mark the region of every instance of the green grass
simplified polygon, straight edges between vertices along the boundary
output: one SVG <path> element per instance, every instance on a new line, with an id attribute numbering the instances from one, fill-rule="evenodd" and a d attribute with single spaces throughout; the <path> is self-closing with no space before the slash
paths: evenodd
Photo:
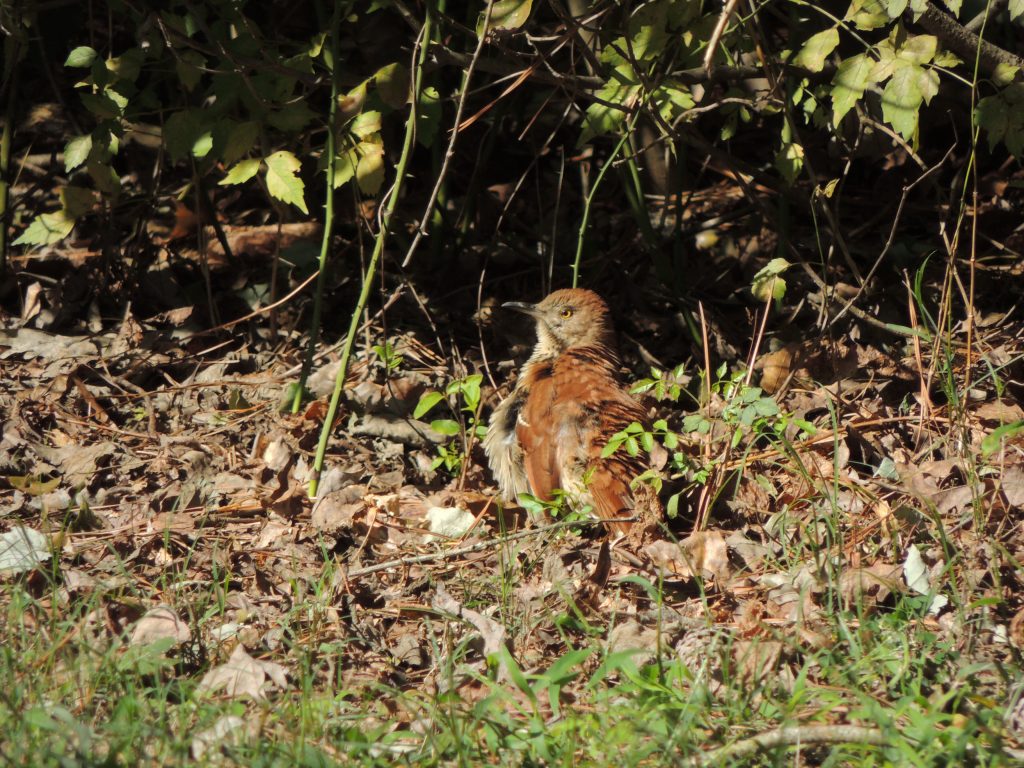
<path id="1" fill-rule="evenodd" d="M 576 643 L 524 670 L 510 657 L 485 660 L 459 624 L 436 616 L 421 623 L 431 663 L 425 671 L 407 670 L 381 655 L 377 672 L 349 664 L 371 660 L 367 638 L 329 638 L 322 596 L 313 591 L 279 618 L 276 649 L 250 648 L 253 656 L 279 661 L 290 670 L 290 689 L 258 702 L 198 694 L 198 680 L 227 653 L 202 638 L 224 605 L 216 590 L 193 592 L 177 608 L 194 607 L 193 642 L 164 653 L 160 647 L 128 647 L 122 631 L 147 596 L 137 583 L 133 594 L 93 592 L 87 599 L 63 591 L 57 581 L 37 575 L 5 585 L 0 665 L 0 741 L 3 759 L 10 764 L 47 766 L 231 764 L 252 766 L 391 765 L 679 765 L 717 745 L 728 744 L 783 725 L 853 723 L 879 728 L 889 746 L 856 745 L 812 746 L 799 750 L 805 764 L 873 766 L 1010 765 L 1003 751 L 1003 708 L 1009 684 L 1020 676 L 1020 664 L 939 629 L 924 597 L 900 597 L 872 610 L 825 613 L 798 632 L 791 626 L 744 640 L 733 626 L 701 627 L 702 621 L 666 621 L 662 627 L 666 647 L 660 661 L 637 665 L 634 651 L 608 651 L 603 633 L 581 631 L 570 612 L 541 618 L 506 615 L 523 632 L 540 625 L 563 628 L 562 637 Z M 227 716 L 240 717 L 245 725 L 238 738 L 216 744 L 197 762 L 192 757 L 193 738 Z M 795 747 L 781 747 L 714 763 L 718 765 L 794 765 Z M 489 580 L 496 599 L 509 576 Z M 484 607 L 490 599 L 476 582 L 476 602 Z M 674 647 L 692 640 L 682 659 Z M 672 604 L 679 594 L 659 595 Z"/>

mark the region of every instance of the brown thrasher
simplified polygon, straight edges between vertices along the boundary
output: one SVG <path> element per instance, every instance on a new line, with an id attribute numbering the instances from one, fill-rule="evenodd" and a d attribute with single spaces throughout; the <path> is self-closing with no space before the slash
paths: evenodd
<path id="1" fill-rule="evenodd" d="M 512 501 L 525 492 L 548 502 L 554 489 L 562 489 L 581 504 L 589 504 L 601 519 L 632 517 L 635 509 L 647 521 L 661 512 L 656 496 L 648 486 L 639 486 L 635 496 L 629 483 L 646 468 L 642 457 L 630 457 L 623 448 L 604 459 L 600 455 L 611 437 L 633 422 L 647 422 L 645 410 L 623 387 L 618 376 L 619 358 L 608 308 L 602 297 L 587 289 L 564 289 L 553 292 L 536 305 L 512 301 L 502 306 L 527 314 L 536 320 L 537 343 L 511 394 L 493 412 L 483 446 L 504 500 Z M 611 523 L 618 532 L 628 532 L 631 522 Z"/>

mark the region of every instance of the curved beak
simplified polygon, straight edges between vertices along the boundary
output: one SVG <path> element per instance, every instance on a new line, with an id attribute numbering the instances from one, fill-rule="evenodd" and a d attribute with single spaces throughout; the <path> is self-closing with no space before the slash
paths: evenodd
<path id="1" fill-rule="evenodd" d="M 507 302 L 502 304 L 502 308 L 510 309 L 530 316 L 536 318 L 540 314 L 536 307 L 536 305 L 522 302 Z"/>

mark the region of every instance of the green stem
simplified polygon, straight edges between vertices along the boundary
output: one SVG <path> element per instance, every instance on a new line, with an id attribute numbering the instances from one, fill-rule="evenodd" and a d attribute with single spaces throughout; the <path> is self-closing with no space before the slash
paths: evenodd
<path id="1" fill-rule="evenodd" d="M 581 222 L 578 233 L 577 247 L 572 269 L 572 287 L 577 287 L 579 274 L 579 269 L 585 234 L 587 229 L 591 207 L 594 196 L 602 181 L 606 172 L 613 164 L 616 157 L 628 140 L 632 127 L 632 123 L 626 126 L 622 137 L 602 167 L 587 197 Z"/>
<path id="2" fill-rule="evenodd" d="M 401 194 L 407 167 L 415 141 L 418 101 L 422 86 L 424 65 L 431 32 L 431 14 L 427 13 L 422 29 L 413 87 L 413 100 L 410 110 L 410 116 L 407 122 L 402 151 L 397 165 L 395 182 L 382 207 L 381 225 L 365 275 L 360 295 L 351 316 L 350 325 L 344 343 L 334 389 L 318 443 L 309 490 L 310 497 L 315 497 L 330 435 L 342 395 L 360 319 L 366 306 L 378 263 L 383 252 L 389 232 L 394 209 Z"/>
<path id="3" fill-rule="evenodd" d="M 331 84 L 326 145 L 326 177 L 325 214 L 321 246 L 318 262 L 318 273 L 314 298 L 310 331 L 306 352 L 299 378 L 298 384 L 295 388 L 292 406 L 292 413 L 297 413 L 301 407 L 303 396 L 306 390 L 306 383 L 311 371 L 315 352 L 319 339 L 322 316 L 323 295 L 327 261 L 332 239 L 334 219 L 335 139 L 338 84 L 338 40 L 340 32 L 340 21 L 343 13 L 340 3 L 336 3 L 331 21 L 330 53 L 331 59 Z"/>

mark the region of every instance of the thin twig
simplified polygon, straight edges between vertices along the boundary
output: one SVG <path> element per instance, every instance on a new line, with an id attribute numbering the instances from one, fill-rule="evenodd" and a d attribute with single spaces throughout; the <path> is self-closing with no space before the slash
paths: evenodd
<path id="1" fill-rule="evenodd" d="M 454 151 L 455 144 L 460 132 L 463 113 L 470 89 L 470 83 L 488 36 L 488 29 L 493 3 L 489 2 L 486 8 L 482 32 L 479 36 L 478 42 L 464 75 L 461 93 L 457 105 L 455 117 L 443 161 L 415 235 L 401 264 L 402 269 L 408 268 L 419 244 L 426 233 L 430 219 L 445 179 Z M 425 38 L 422 45 L 429 46 L 430 40 Z"/>
<path id="2" fill-rule="evenodd" d="M 881 747 L 888 746 L 892 741 L 880 729 L 853 725 L 802 725 L 777 728 L 720 748 L 703 752 L 682 763 L 686 768 L 724 764 L 725 759 L 748 756 L 766 750 L 790 746 L 821 744 L 862 744 Z"/>
<path id="3" fill-rule="evenodd" d="M 510 542 L 544 534 L 565 528 L 576 526 L 591 526 L 622 522 L 634 522 L 636 518 L 617 518 L 613 519 L 561 521 L 537 528 L 519 532 L 502 537 L 489 539 L 454 549 L 410 557 L 399 558 L 347 572 L 347 578 L 352 579 L 388 569 L 442 560 L 492 548 L 497 548 Z"/>

